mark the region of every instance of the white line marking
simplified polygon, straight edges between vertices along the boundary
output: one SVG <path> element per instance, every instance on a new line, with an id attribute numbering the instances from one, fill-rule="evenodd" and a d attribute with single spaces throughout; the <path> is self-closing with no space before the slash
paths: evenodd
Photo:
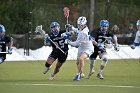
<path id="1" fill-rule="evenodd" d="M 28 84 L 30 83 L 25 84 L 21 84 L 15 83 L 17 84 L 2 84 L 3 85 L 11 85 L 24 86 L 52 86 L 65 87 L 76 87 L 74 86 L 79 87 L 106 87 L 119 88 L 140 88 L 140 86 L 127 86 L 119 85 L 121 86 L 117 85 L 81 85 L 67 84 L 36 84 L 38 83 L 34 84 Z M 0 85 L 1 85 L 1 84 L 0 84 Z"/>

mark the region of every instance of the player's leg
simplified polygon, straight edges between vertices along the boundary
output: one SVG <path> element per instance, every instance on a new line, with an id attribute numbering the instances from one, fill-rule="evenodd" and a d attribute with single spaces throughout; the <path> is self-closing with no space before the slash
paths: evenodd
<path id="1" fill-rule="evenodd" d="M 66 54 L 64 54 L 60 52 L 60 54 L 58 56 L 58 61 L 55 68 L 53 72 L 49 78 L 49 80 L 54 80 L 55 76 L 60 70 L 61 67 L 66 60 L 67 58 L 68 53 Z"/>
<path id="2" fill-rule="evenodd" d="M 104 78 L 102 74 L 102 72 L 107 63 L 108 59 L 107 57 L 107 53 L 105 53 L 107 52 L 103 53 L 100 55 L 102 60 L 100 67 L 98 72 L 97 77 L 101 79 L 105 79 Z"/>
<path id="3" fill-rule="evenodd" d="M 97 51 L 93 51 L 95 52 L 90 56 L 89 61 L 90 65 L 89 63 L 89 70 L 88 74 L 86 78 L 89 79 L 91 75 L 96 71 L 94 71 L 95 63 L 96 59 L 98 55 L 98 52 Z"/>
<path id="4" fill-rule="evenodd" d="M 44 72 L 43 73 L 46 74 L 50 70 L 52 64 L 57 59 L 57 55 L 56 55 L 57 54 L 55 51 L 52 51 L 51 54 L 49 56 L 45 64 Z M 55 53 L 56 53 L 56 54 Z"/>
<path id="5" fill-rule="evenodd" d="M 79 58 L 77 60 L 77 66 L 78 72 L 75 77 L 74 80 L 80 80 L 81 76 L 81 73 L 83 73 L 84 64 L 84 60 L 88 57 L 88 54 L 84 53 L 82 54 L 81 54 Z"/>
<path id="6" fill-rule="evenodd" d="M 63 63 L 61 63 L 57 62 L 56 66 L 54 70 L 54 71 L 49 78 L 49 80 L 54 80 L 55 76 L 60 70 L 61 67 Z"/>

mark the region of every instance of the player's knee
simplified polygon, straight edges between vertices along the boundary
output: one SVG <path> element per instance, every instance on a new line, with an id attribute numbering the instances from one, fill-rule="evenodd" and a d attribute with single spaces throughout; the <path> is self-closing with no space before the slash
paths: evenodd
<path id="1" fill-rule="evenodd" d="M 84 60 L 84 58 L 80 57 L 79 60 L 79 62 L 83 62 Z"/>
<path id="2" fill-rule="evenodd" d="M 105 55 L 103 58 L 102 56 L 102 61 L 101 65 L 105 66 L 107 63 L 108 59 Z"/>
<path id="3" fill-rule="evenodd" d="M 51 65 L 52 64 L 48 64 L 47 61 L 45 65 L 46 67 L 50 67 Z"/>

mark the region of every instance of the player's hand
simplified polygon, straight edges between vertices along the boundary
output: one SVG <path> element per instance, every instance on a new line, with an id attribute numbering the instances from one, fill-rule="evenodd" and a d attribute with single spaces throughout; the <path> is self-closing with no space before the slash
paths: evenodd
<path id="1" fill-rule="evenodd" d="M 114 46 L 114 50 L 118 52 L 120 49 L 119 50 L 119 45 L 117 44 L 115 45 Z"/>
<path id="2" fill-rule="evenodd" d="M 67 39 L 70 38 L 71 34 L 68 32 L 64 32 L 66 33 L 62 33 L 61 36 L 63 39 Z"/>
<path id="3" fill-rule="evenodd" d="M 65 43 L 64 41 L 65 44 L 70 44 L 71 41 L 69 39 L 65 39 Z"/>
<path id="4" fill-rule="evenodd" d="M 72 25 L 68 24 L 67 25 L 66 23 L 65 28 L 72 28 Z"/>
<path id="5" fill-rule="evenodd" d="M 136 46 L 132 44 L 131 47 L 133 49 L 135 49 Z"/>
<path id="6" fill-rule="evenodd" d="M 12 52 L 13 48 L 8 48 L 8 53 L 11 54 L 12 54 Z"/>
<path id="7" fill-rule="evenodd" d="M 104 47 L 100 44 L 99 43 L 96 45 L 100 50 L 104 49 Z"/>
<path id="8" fill-rule="evenodd" d="M 48 34 L 45 34 L 44 39 L 44 45 L 49 46 L 50 44 L 50 38 Z"/>

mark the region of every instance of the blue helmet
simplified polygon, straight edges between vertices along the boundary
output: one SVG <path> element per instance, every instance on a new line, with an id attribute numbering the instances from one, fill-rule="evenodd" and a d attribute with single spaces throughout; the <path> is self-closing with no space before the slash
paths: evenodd
<path id="1" fill-rule="evenodd" d="M 4 26 L 0 24 L 0 32 L 5 32 L 6 31 Z"/>
<path id="2" fill-rule="evenodd" d="M 55 26 L 60 26 L 58 22 L 53 22 L 50 24 L 50 28 L 57 27 Z"/>
<path id="3" fill-rule="evenodd" d="M 50 27 L 54 35 L 56 36 L 60 33 L 59 32 L 57 29 L 53 29 L 54 27 L 59 26 L 60 26 L 58 22 L 52 22 L 50 25 Z"/>
<path id="4" fill-rule="evenodd" d="M 108 20 L 101 20 L 100 22 L 100 26 L 109 26 L 109 24 Z"/>

